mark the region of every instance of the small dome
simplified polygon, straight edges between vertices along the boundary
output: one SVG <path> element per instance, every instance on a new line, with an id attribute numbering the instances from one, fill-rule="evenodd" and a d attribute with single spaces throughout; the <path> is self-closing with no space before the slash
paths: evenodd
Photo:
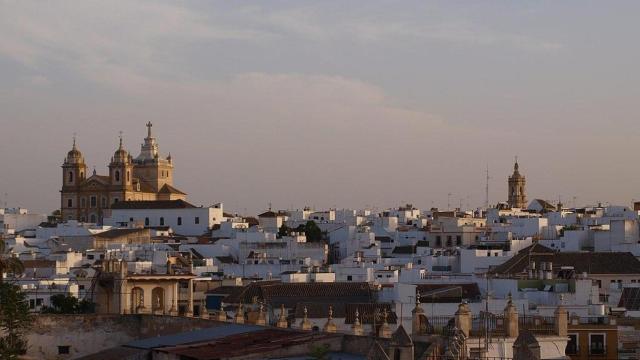
<path id="1" fill-rule="evenodd" d="M 130 160 L 130 156 L 128 152 L 124 149 L 122 141 L 122 137 L 120 137 L 120 140 L 119 147 L 115 152 L 113 157 L 112 160 L 113 163 L 126 163 Z"/>
<path id="2" fill-rule="evenodd" d="M 75 138 L 74 137 L 73 145 L 72 149 L 67 153 L 67 156 L 65 162 L 71 164 L 77 164 L 84 163 L 84 159 L 82 153 L 77 149 L 76 144 Z"/>

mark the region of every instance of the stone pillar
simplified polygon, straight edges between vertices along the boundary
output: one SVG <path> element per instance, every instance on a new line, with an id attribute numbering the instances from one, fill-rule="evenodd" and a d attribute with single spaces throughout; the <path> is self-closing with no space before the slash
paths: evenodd
<path id="1" fill-rule="evenodd" d="M 245 321 L 244 316 L 244 307 L 242 303 L 240 303 L 240 304 L 236 310 L 236 312 L 234 318 L 234 322 L 238 324 L 244 324 Z"/>
<path id="2" fill-rule="evenodd" d="M 328 317 L 327 321 L 324 326 L 323 329 L 324 332 L 334 333 L 337 331 L 337 327 L 333 321 L 333 308 L 330 304 L 328 312 Z"/>
<path id="3" fill-rule="evenodd" d="M 422 320 L 425 319 L 424 311 L 421 306 L 420 293 L 416 291 L 416 297 L 415 306 L 412 312 L 412 336 L 414 337 L 422 335 L 426 332 L 426 323 Z"/>
<path id="4" fill-rule="evenodd" d="M 258 314 L 256 319 L 255 324 L 261 326 L 266 326 L 266 317 L 264 311 L 264 307 L 262 303 L 260 303 L 259 306 Z"/>
<path id="5" fill-rule="evenodd" d="M 456 327 L 462 331 L 466 337 L 469 337 L 472 326 L 472 317 L 471 312 L 467 303 L 463 301 L 459 306 L 455 314 L 455 323 Z"/>
<path id="6" fill-rule="evenodd" d="M 279 318 L 276 325 L 279 328 L 288 328 L 288 322 L 286 317 L 285 308 L 284 304 L 281 304 L 281 306 Z"/>
<path id="7" fill-rule="evenodd" d="M 505 333 L 506 337 L 518 337 L 519 333 L 519 322 L 518 324 L 519 316 L 516 307 L 513 305 L 511 292 L 508 296 L 508 301 L 506 306 L 504 310 L 504 319 Z"/>
<path id="8" fill-rule="evenodd" d="M 556 309 L 554 313 L 555 317 L 555 329 L 558 336 L 564 337 L 568 337 L 568 313 L 566 309 L 563 305 L 561 298 L 561 302 Z"/>
<path id="9" fill-rule="evenodd" d="M 222 322 L 226 322 L 227 320 L 227 315 L 225 311 L 224 310 L 224 304 L 221 300 L 220 307 L 220 308 L 216 315 L 216 320 Z"/>
<path id="10" fill-rule="evenodd" d="M 354 322 L 351 328 L 352 328 L 353 335 L 360 336 L 364 335 L 364 330 L 362 325 L 359 319 L 359 311 L 356 309 Z"/>
<path id="11" fill-rule="evenodd" d="M 172 316 L 177 316 L 178 314 L 178 288 L 179 286 L 177 282 L 173 282 L 172 293 L 172 302 L 171 307 L 168 313 Z"/>
<path id="12" fill-rule="evenodd" d="M 308 312 L 306 306 L 304 308 L 304 316 L 300 324 L 300 329 L 305 331 L 312 330 L 312 325 L 310 321 L 308 319 Z"/>
<path id="13" fill-rule="evenodd" d="M 200 315 L 202 319 L 209 319 L 209 312 L 206 306 L 206 302 L 204 298 L 202 300 L 201 298 L 200 311 Z"/>
<path id="14" fill-rule="evenodd" d="M 378 336 L 382 338 L 391 338 L 392 334 L 390 327 L 388 323 L 388 313 L 386 308 L 384 308 L 383 315 L 383 322 L 378 332 Z"/>
<path id="15" fill-rule="evenodd" d="M 188 299 L 187 310 L 184 316 L 191 317 L 193 316 L 193 279 L 189 279 L 188 294 Z"/>

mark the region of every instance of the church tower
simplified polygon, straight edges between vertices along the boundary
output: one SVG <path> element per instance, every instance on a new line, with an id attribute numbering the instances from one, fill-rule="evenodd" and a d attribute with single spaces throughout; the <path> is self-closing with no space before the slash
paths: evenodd
<path id="1" fill-rule="evenodd" d="M 64 220 L 77 218 L 79 209 L 79 195 L 80 185 L 86 178 L 86 171 L 87 167 L 82 153 L 77 149 L 75 136 L 74 136 L 72 149 L 67 154 L 62 166 L 61 213 Z"/>
<path id="2" fill-rule="evenodd" d="M 132 189 L 132 180 L 133 166 L 132 159 L 128 151 L 124 150 L 122 136 L 120 136 L 119 145 L 113 156 L 109 165 L 109 172 L 110 182 L 114 190 L 120 192 Z"/>
<path id="3" fill-rule="evenodd" d="M 160 192 L 166 184 L 172 187 L 173 183 L 173 165 L 171 155 L 165 158 L 160 157 L 158 145 L 156 138 L 152 136 L 152 122 L 147 122 L 147 136 L 144 140 L 144 144 L 142 144 L 140 153 L 133 161 L 135 165 L 134 176 L 142 180 L 156 192 Z"/>
<path id="4" fill-rule="evenodd" d="M 512 208 L 527 208 L 526 187 L 526 178 L 519 173 L 519 165 L 516 157 L 516 159 L 514 166 L 514 171 L 512 175 L 508 178 L 508 205 Z"/>

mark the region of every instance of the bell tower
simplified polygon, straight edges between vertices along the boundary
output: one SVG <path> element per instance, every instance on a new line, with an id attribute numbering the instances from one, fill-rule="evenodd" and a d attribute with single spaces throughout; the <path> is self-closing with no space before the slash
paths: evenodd
<path id="1" fill-rule="evenodd" d="M 526 181 L 525 177 L 520 174 L 518 161 L 516 156 L 514 167 L 514 171 L 512 175 L 508 179 L 508 205 L 512 208 L 526 208 L 527 204 L 526 189 Z"/>
<path id="2" fill-rule="evenodd" d="M 78 218 L 79 203 L 78 205 L 80 184 L 86 179 L 86 173 L 87 167 L 83 156 L 76 146 L 76 138 L 74 134 L 72 148 L 67 154 L 62 166 L 61 212 L 63 220 L 74 219 Z"/>

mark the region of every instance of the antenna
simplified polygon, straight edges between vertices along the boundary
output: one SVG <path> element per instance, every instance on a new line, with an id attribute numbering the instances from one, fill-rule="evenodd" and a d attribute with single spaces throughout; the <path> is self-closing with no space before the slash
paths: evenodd
<path id="1" fill-rule="evenodd" d="M 489 207 L 489 182 L 490 178 L 489 173 L 489 167 L 487 162 L 486 171 L 486 176 L 485 195 L 485 209 L 488 209 Z"/>
<path id="2" fill-rule="evenodd" d="M 451 208 L 450 204 L 450 200 L 452 193 L 449 192 L 447 195 L 447 210 L 448 212 Z"/>

